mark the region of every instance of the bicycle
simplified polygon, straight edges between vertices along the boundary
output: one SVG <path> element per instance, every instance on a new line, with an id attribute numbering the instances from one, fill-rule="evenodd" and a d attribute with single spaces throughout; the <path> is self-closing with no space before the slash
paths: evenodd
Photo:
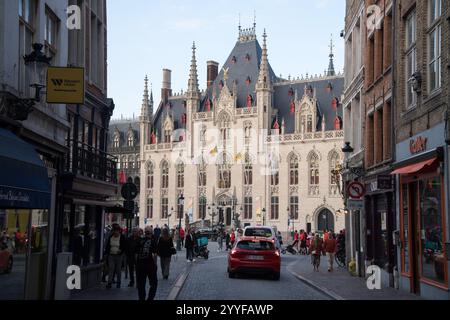
<path id="1" fill-rule="evenodd" d="M 346 265 L 346 255 L 344 250 L 338 250 L 338 252 L 336 252 L 335 259 L 336 262 L 339 267 L 344 268 Z"/>

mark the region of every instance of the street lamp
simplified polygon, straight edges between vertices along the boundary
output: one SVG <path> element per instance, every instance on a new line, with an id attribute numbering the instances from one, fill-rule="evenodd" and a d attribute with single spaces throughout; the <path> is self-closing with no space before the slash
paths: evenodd
<path id="1" fill-rule="evenodd" d="M 180 238 L 181 232 L 181 222 L 183 214 L 184 201 L 184 197 L 182 193 L 178 200 L 178 205 L 179 223 L 178 230 L 177 247 L 177 251 L 181 251 L 181 236 Z"/>
<path id="2" fill-rule="evenodd" d="M 174 209 L 175 208 L 171 207 L 171 212 L 172 213 L 168 214 L 168 228 L 170 232 L 170 217 L 173 215 Z"/>
<path id="3" fill-rule="evenodd" d="M 267 225 L 266 224 L 266 209 L 264 208 L 262 209 L 263 217 L 263 226 Z"/>
<path id="4" fill-rule="evenodd" d="M 10 93 L 6 92 L 0 90 L 0 110 L 3 109 L 8 118 L 19 121 L 24 121 L 26 120 L 34 105 L 41 100 L 41 91 L 45 86 L 45 78 L 47 69 L 50 64 L 52 57 L 48 57 L 42 52 L 43 44 L 36 43 L 32 45 L 33 50 L 30 54 L 23 56 L 26 74 L 30 76 L 30 87 L 35 88 L 34 97 L 28 98 L 19 98 Z"/>

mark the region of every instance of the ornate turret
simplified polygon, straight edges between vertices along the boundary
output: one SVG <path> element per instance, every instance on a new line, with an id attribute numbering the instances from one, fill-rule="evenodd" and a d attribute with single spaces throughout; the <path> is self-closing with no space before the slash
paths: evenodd
<path id="1" fill-rule="evenodd" d="M 334 57 L 333 48 L 334 48 L 332 35 L 331 34 L 330 47 L 330 52 L 329 59 L 330 57 L 329 65 L 327 73 L 327 76 L 334 76 L 336 75 L 334 67 Z"/>
<path id="2" fill-rule="evenodd" d="M 261 60 L 259 75 L 257 85 L 257 90 L 260 89 L 271 89 L 272 85 L 270 77 L 268 58 L 267 47 L 267 37 L 266 30 L 264 30 L 263 39 L 263 44 Z"/>
<path id="3" fill-rule="evenodd" d="M 200 93 L 198 79 L 197 65 L 196 56 L 195 54 L 196 50 L 195 42 L 193 43 L 192 52 L 192 57 L 191 62 L 190 73 L 187 92 L 188 98 L 200 98 Z"/>

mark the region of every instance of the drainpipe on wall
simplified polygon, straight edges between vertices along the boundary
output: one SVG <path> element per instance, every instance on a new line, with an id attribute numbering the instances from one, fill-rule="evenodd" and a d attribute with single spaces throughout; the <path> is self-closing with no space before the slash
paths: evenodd
<path id="1" fill-rule="evenodd" d="M 395 128 L 396 112 L 396 89 L 397 81 L 396 83 L 397 65 L 396 66 L 397 56 L 396 43 L 397 35 L 396 31 L 397 19 L 397 0 L 393 0 L 392 11 L 392 44 L 391 48 L 392 64 L 392 87 L 391 110 L 391 155 L 392 163 L 394 163 L 396 159 L 396 132 Z M 396 222 L 396 226 L 395 230 L 398 230 L 399 226 L 399 216 L 400 212 L 399 208 L 399 201 L 397 183 L 396 184 L 397 179 L 396 178 L 394 184 L 394 188 L 393 194 L 395 201 L 392 205 L 392 209 L 394 209 L 396 213 L 394 219 L 390 220 Z M 392 281 L 395 289 L 398 289 L 399 278 L 398 265 L 398 259 L 397 248 L 394 240 L 394 249 L 393 258 L 396 262 L 393 270 Z"/>

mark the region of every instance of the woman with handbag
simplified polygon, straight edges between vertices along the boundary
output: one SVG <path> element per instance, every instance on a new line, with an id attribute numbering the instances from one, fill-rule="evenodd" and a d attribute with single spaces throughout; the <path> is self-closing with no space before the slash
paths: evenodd
<path id="1" fill-rule="evenodd" d="M 172 255 L 176 254 L 176 249 L 175 249 L 172 237 L 170 237 L 169 230 L 166 228 L 164 228 L 158 243 L 157 249 L 157 253 L 160 257 L 161 268 L 163 279 L 168 280 L 169 275 L 171 260 Z"/>

